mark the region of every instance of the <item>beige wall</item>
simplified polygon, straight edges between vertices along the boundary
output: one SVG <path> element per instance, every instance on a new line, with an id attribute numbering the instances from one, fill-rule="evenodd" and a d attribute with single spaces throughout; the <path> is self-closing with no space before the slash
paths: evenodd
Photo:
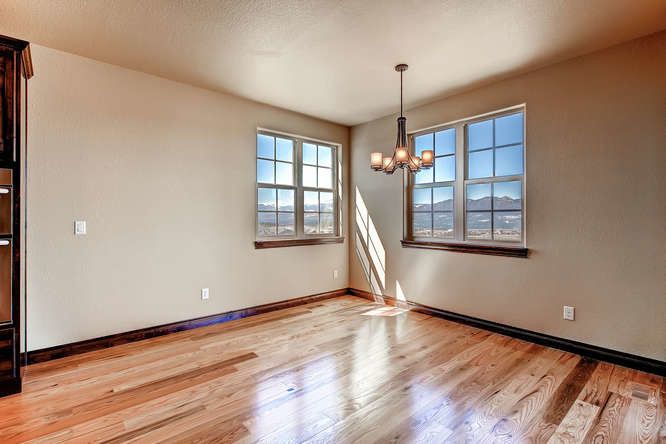
<path id="1" fill-rule="evenodd" d="M 36 75 L 30 85 L 28 216 L 28 346 L 29 350 L 316 293 L 347 286 L 348 244 L 254 250 L 255 134 L 257 126 L 343 143 L 343 158 L 347 159 L 349 129 L 302 115 L 158 78 L 39 46 L 32 45 Z M 88 236 L 73 236 L 73 220 L 88 220 Z M 210 287 L 210 301 L 200 301 L 200 288 Z M 339 269 L 339 278 L 333 280 L 333 269 Z"/>
<path id="2" fill-rule="evenodd" d="M 526 102 L 526 193 L 527 244 L 532 256 L 522 259 L 401 248 L 402 223 L 401 196 L 402 179 L 399 174 L 389 177 L 371 172 L 368 166 L 370 151 L 381 149 L 388 153 L 394 143 L 395 115 L 352 128 L 352 191 L 358 187 L 386 251 L 386 294 L 396 296 L 398 282 L 405 298 L 434 307 L 666 361 L 666 33 L 661 33 L 407 111 L 410 131 Z M 350 250 L 350 283 L 354 288 L 369 289 L 352 242 Z M 576 321 L 562 321 L 562 305 L 576 306 Z M 409 73 L 406 78 L 406 95 L 409 91 Z"/>

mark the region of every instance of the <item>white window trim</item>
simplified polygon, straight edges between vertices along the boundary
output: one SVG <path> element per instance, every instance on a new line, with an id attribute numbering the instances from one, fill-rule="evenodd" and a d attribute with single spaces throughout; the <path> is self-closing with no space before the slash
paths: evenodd
<path id="1" fill-rule="evenodd" d="M 452 128 L 456 128 L 456 139 L 455 162 L 456 180 L 448 182 L 434 182 L 430 184 L 415 184 L 415 174 L 405 173 L 403 224 L 403 239 L 407 241 L 441 244 L 454 244 L 476 246 L 509 247 L 521 247 L 526 248 L 527 243 L 526 234 L 526 189 L 527 167 L 526 161 L 527 143 L 526 131 L 527 113 L 526 103 L 487 113 L 413 131 L 408 134 L 410 149 L 415 152 L 414 140 L 417 136 Z M 519 111 L 523 111 L 523 173 L 519 175 L 504 176 L 475 179 L 467 179 L 466 168 L 468 160 L 468 152 L 466 144 L 467 128 L 469 124 L 513 114 Z M 521 181 L 521 241 L 478 240 L 465 238 L 466 224 L 466 204 L 465 193 L 467 184 L 505 182 L 510 181 Z M 415 237 L 412 233 L 413 229 L 412 220 L 413 213 L 412 206 L 412 193 L 415 185 L 433 186 L 453 186 L 454 192 L 454 239 L 448 239 L 429 237 Z M 492 221 L 494 212 L 490 211 Z"/>

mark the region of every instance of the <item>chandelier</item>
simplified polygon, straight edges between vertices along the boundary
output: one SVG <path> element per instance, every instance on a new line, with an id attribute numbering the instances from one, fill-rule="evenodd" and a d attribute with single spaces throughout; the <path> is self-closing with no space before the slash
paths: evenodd
<path id="1" fill-rule="evenodd" d="M 387 174 L 393 174 L 397 168 L 403 169 L 407 168 L 409 172 L 416 173 L 422 169 L 426 169 L 432 167 L 434 159 L 434 154 L 433 150 L 423 150 L 420 157 L 412 154 L 409 149 L 407 141 L 406 124 L 406 117 L 403 116 L 403 72 L 408 69 L 408 64 L 399 64 L 395 66 L 395 70 L 400 73 L 400 117 L 397 118 L 398 130 L 395 148 L 392 157 L 384 157 L 383 153 L 379 152 L 371 152 L 371 168 L 376 171 L 382 171 Z"/>

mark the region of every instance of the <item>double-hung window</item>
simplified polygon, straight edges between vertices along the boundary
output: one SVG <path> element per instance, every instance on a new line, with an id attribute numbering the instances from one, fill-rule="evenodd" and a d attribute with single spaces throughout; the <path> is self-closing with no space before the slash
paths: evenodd
<path id="1" fill-rule="evenodd" d="M 307 239 L 334 237 L 339 236 L 339 206 L 336 189 L 338 185 L 338 145 L 327 143 L 261 130 L 257 132 L 257 183 L 256 187 L 257 209 L 256 235 L 258 240 Z"/>
<path id="2" fill-rule="evenodd" d="M 407 197 L 409 210 L 406 216 L 406 240 L 415 245 L 420 241 L 430 244 L 480 245 L 518 247 L 525 247 L 524 222 L 524 132 L 524 108 L 520 107 L 417 132 L 409 136 L 416 155 L 420 155 L 423 150 L 434 150 L 435 156 L 434 166 L 430 169 L 421 171 L 409 178 Z"/>

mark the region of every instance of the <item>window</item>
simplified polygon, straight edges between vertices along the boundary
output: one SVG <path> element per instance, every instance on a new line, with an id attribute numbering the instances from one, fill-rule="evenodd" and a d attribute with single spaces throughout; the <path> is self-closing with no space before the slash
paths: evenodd
<path id="1" fill-rule="evenodd" d="M 338 146 L 264 131 L 257 131 L 257 239 L 307 239 L 323 237 L 333 237 L 339 235 L 339 223 L 338 200 L 334 191 L 334 184 L 340 184 L 337 178 L 338 164 Z"/>
<path id="2" fill-rule="evenodd" d="M 408 189 L 407 239 L 403 244 L 422 242 L 431 243 L 435 242 L 461 244 L 524 247 L 524 108 L 514 108 L 512 110 L 458 122 L 411 135 L 410 140 L 417 155 L 426 149 L 434 149 L 435 159 L 433 168 L 419 172 L 410 178 Z"/>

